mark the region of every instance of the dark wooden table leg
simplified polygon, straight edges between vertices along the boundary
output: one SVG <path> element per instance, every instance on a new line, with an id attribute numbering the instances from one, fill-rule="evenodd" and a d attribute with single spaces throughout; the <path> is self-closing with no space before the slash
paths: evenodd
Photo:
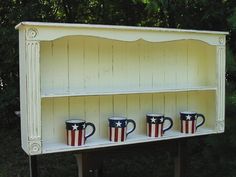
<path id="1" fill-rule="evenodd" d="M 186 166 L 184 165 L 186 165 L 185 161 L 186 161 L 185 157 L 184 148 L 186 144 L 186 142 L 185 142 L 186 140 L 178 140 L 176 144 L 177 144 L 177 153 L 175 159 L 175 173 L 174 177 L 185 177 L 185 170 Z"/>
<path id="2" fill-rule="evenodd" d="M 38 177 L 38 171 L 37 160 L 37 156 L 36 155 L 34 156 L 29 156 L 29 163 L 30 177 Z"/>

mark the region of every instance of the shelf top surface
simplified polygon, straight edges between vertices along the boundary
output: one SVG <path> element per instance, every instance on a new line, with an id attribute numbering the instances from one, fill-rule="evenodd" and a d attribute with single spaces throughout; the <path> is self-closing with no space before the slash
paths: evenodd
<path id="1" fill-rule="evenodd" d="M 109 25 L 91 24 L 85 24 L 67 23 L 58 23 L 40 22 L 20 22 L 19 24 L 15 26 L 15 29 L 18 29 L 25 26 L 29 26 L 48 27 L 54 27 L 73 28 L 82 28 L 99 29 L 103 29 L 122 30 L 128 30 L 147 31 L 151 31 L 170 32 L 189 33 L 209 34 L 213 34 L 226 35 L 230 33 L 223 31 L 215 31 L 197 30 L 193 30 L 187 29 L 189 30 L 183 29 L 169 28 L 151 27 L 130 26 Z"/>

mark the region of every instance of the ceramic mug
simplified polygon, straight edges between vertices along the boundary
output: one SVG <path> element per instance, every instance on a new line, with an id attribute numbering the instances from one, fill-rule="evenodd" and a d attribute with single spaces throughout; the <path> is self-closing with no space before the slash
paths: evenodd
<path id="1" fill-rule="evenodd" d="M 192 134 L 196 132 L 197 128 L 198 128 L 204 124 L 205 120 L 205 118 L 203 114 L 200 114 L 195 112 L 183 111 L 185 112 L 180 112 L 181 128 L 181 132 L 183 133 L 187 133 Z M 203 120 L 199 123 L 197 123 L 197 119 L 200 118 Z"/>
<path id="2" fill-rule="evenodd" d="M 165 115 L 163 114 L 157 114 L 151 113 L 146 115 L 147 129 L 147 136 L 152 137 L 162 137 L 164 133 L 168 130 L 172 128 L 173 124 L 173 122 L 171 118 L 163 116 Z M 169 125 L 165 128 L 164 129 L 165 123 L 165 122 L 169 122 Z"/>
<path id="3" fill-rule="evenodd" d="M 136 125 L 135 121 L 131 119 L 127 119 L 126 117 L 111 117 L 108 119 L 109 123 L 109 140 L 115 142 L 122 142 L 126 140 L 127 136 L 135 130 L 136 126 Z M 129 130 L 127 130 L 127 126 L 128 124 L 132 124 L 134 126 Z"/>
<path id="4" fill-rule="evenodd" d="M 69 119 L 71 120 L 66 120 L 66 124 L 67 140 L 67 145 L 74 146 L 80 146 L 85 144 L 86 139 L 94 134 L 96 129 L 94 124 L 89 122 L 84 121 L 86 120 L 76 119 Z M 86 134 L 86 128 L 89 126 L 93 127 L 92 128 L 92 132 L 87 135 Z"/>

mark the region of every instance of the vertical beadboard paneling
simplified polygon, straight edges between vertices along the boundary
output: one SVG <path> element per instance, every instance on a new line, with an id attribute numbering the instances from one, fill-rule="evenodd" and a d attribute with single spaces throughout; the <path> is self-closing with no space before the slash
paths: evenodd
<path id="1" fill-rule="evenodd" d="M 141 40 L 140 42 L 139 40 L 139 49 L 138 49 L 140 57 L 140 90 L 145 90 L 152 89 L 153 85 L 153 79 L 152 81 L 153 76 L 153 72 L 152 57 L 151 58 L 149 54 L 149 50 L 148 48 L 150 45 L 150 43 L 146 42 Z"/>
<path id="2" fill-rule="evenodd" d="M 113 89 L 116 90 L 123 91 L 121 90 L 126 90 L 130 89 L 127 87 L 129 81 L 127 79 L 127 70 L 126 53 L 125 42 L 113 41 L 113 67 L 112 65 L 113 71 Z"/>
<path id="3" fill-rule="evenodd" d="M 215 123 L 217 120 L 216 111 L 217 113 L 216 108 L 216 92 L 212 92 L 208 91 L 209 92 L 206 92 L 205 98 L 209 98 L 207 100 L 207 108 L 206 113 L 207 111 L 206 123 L 206 127 L 208 127 L 212 129 L 215 129 L 216 124 Z"/>
<path id="4" fill-rule="evenodd" d="M 178 127 L 178 121 L 177 119 L 178 115 L 176 107 L 177 100 L 176 99 L 176 93 L 164 93 L 165 105 L 165 116 L 172 118 L 174 125 L 173 124 L 173 129 L 178 129 L 175 127 Z"/>
<path id="5" fill-rule="evenodd" d="M 118 116 L 127 117 L 127 96 L 125 95 L 114 95 L 113 98 L 113 104 L 114 116 Z"/>
<path id="6" fill-rule="evenodd" d="M 138 45 L 139 47 L 138 42 L 128 42 L 130 43 L 126 43 L 127 53 L 127 57 L 126 55 L 127 61 L 127 73 L 126 78 L 128 82 L 127 83 L 127 87 L 132 90 L 138 90 L 139 86 L 139 71 L 140 65 L 139 58 L 139 54 L 138 49 L 139 51 Z"/>
<path id="7" fill-rule="evenodd" d="M 200 111 L 197 109 L 198 105 L 197 100 L 198 102 L 197 98 L 198 96 L 197 92 L 187 92 L 188 106 L 188 111 L 196 112 Z"/>
<path id="8" fill-rule="evenodd" d="M 207 76 L 208 72 L 207 71 L 212 67 L 207 65 L 208 64 L 208 60 L 206 51 L 207 45 L 205 43 L 198 41 L 196 41 L 195 47 L 194 47 L 197 52 L 196 55 L 197 53 L 196 59 L 198 63 L 198 81 L 197 85 L 200 86 L 206 86 L 208 84 L 207 81 Z"/>
<path id="9" fill-rule="evenodd" d="M 53 93 L 57 94 L 61 94 L 68 93 L 69 90 L 67 89 L 69 88 L 68 81 L 68 43 L 67 39 L 63 38 L 64 39 L 60 39 L 53 41 L 53 65 L 50 67 L 53 67 Z"/>
<path id="10" fill-rule="evenodd" d="M 101 91 L 112 92 L 113 72 L 113 62 L 112 64 L 113 50 L 112 41 L 110 40 L 99 40 L 98 46 L 99 48 L 98 60 L 99 62 L 99 91 Z"/>
<path id="11" fill-rule="evenodd" d="M 157 113 L 164 114 L 165 110 L 165 105 L 164 94 L 160 93 L 161 94 L 153 94 L 153 113 Z"/>
<path id="12" fill-rule="evenodd" d="M 41 88 L 41 94 L 45 95 L 46 94 L 53 93 L 53 87 L 54 79 L 53 68 L 54 64 L 52 46 L 52 42 L 41 42 L 40 47 L 41 47 L 40 54 L 40 70 Z"/>
<path id="13" fill-rule="evenodd" d="M 208 101 L 213 98 L 212 97 L 209 93 L 210 92 L 204 91 L 206 92 L 196 92 L 197 94 L 196 102 L 197 104 L 196 108 L 196 112 L 200 113 L 204 115 L 206 119 L 209 119 L 209 114 L 210 112 L 208 102 Z M 210 120 L 208 121 L 206 121 L 202 127 L 209 127 Z M 198 122 L 202 121 L 201 120 L 201 118 L 199 118 Z"/>
<path id="14" fill-rule="evenodd" d="M 143 124 L 143 119 L 145 119 L 145 116 L 144 116 L 140 114 L 140 110 L 139 95 L 137 94 L 133 94 L 135 95 L 127 95 L 127 116 L 129 119 L 133 119 L 136 123 L 137 126 L 136 127 L 135 133 L 137 134 L 141 134 L 145 133 L 141 131 L 143 131 L 143 126 L 146 126 L 144 125 Z"/>
<path id="15" fill-rule="evenodd" d="M 53 129 L 53 131 L 54 141 L 58 141 L 62 143 L 66 143 L 66 129 L 65 122 L 68 118 L 69 120 L 69 112 L 68 97 L 62 97 L 58 98 L 54 98 L 53 103 L 53 117 L 54 115 L 53 121 L 54 119 L 53 125 L 51 125 L 51 129 Z"/>
<path id="16" fill-rule="evenodd" d="M 201 42 L 191 40 L 189 41 L 188 42 L 188 80 L 189 86 L 195 87 L 198 86 L 204 86 L 206 85 L 207 71 L 208 70 L 207 65 L 207 56 L 205 50 L 206 46 Z"/>
<path id="17" fill-rule="evenodd" d="M 176 74 L 176 84 L 177 88 L 187 88 L 188 78 L 188 67 L 187 69 L 188 63 L 188 54 L 187 45 L 187 41 L 178 41 L 175 46 L 176 50 L 176 70 L 175 68 Z"/>
<path id="18" fill-rule="evenodd" d="M 54 98 L 44 98 L 46 99 L 42 99 L 42 117 L 42 138 L 43 142 L 47 142 L 54 141 L 54 135 L 55 127 L 54 121 L 55 123 L 54 116 Z"/>
<path id="19" fill-rule="evenodd" d="M 100 96 L 100 104 L 99 102 L 100 108 L 99 112 L 100 114 L 99 127 L 100 131 L 100 135 L 99 135 L 100 137 L 108 139 L 108 118 L 113 116 L 113 101 L 112 103 L 113 99 L 112 96 Z"/>
<path id="20" fill-rule="evenodd" d="M 165 87 L 168 88 L 175 88 L 177 83 L 177 72 L 179 68 L 177 68 L 177 60 L 176 56 L 177 50 L 177 44 L 175 43 L 171 43 L 165 43 L 165 50 L 164 48 L 165 53 L 165 57 L 164 66 L 165 70 L 164 73 Z"/>
<path id="21" fill-rule="evenodd" d="M 85 89 L 88 93 L 89 92 L 97 91 L 99 84 L 98 85 L 99 77 L 99 68 L 98 51 L 99 51 L 98 46 L 98 42 L 97 38 L 87 37 L 85 41 L 85 51 L 84 55 L 85 57 L 84 68 L 85 76 L 84 74 Z"/>
<path id="22" fill-rule="evenodd" d="M 153 99 L 152 94 L 140 94 L 140 107 L 139 124 L 137 126 L 139 127 L 139 131 L 144 134 L 146 134 L 146 121 L 145 117 L 147 113 L 152 113 L 153 111 L 152 102 L 153 104 Z"/>
<path id="23" fill-rule="evenodd" d="M 68 70 L 69 74 L 68 78 L 69 86 L 69 92 L 73 94 L 74 93 L 79 93 L 84 92 L 84 37 L 77 37 L 73 36 L 73 37 L 68 38 L 68 60 L 69 58 L 68 65 Z"/>
<path id="24" fill-rule="evenodd" d="M 149 54 L 151 58 L 152 62 L 152 67 L 151 67 L 153 75 L 152 78 L 153 85 L 153 89 L 160 89 L 165 87 L 165 82 L 164 78 L 165 70 L 164 64 L 165 66 L 165 58 L 164 45 L 160 43 L 152 43 L 149 50 L 150 52 Z"/>
<path id="25" fill-rule="evenodd" d="M 180 130 L 181 125 L 180 118 L 180 112 L 187 111 L 188 111 L 188 92 L 178 92 L 180 93 L 176 93 L 176 113 L 175 128 L 176 130 Z"/>
<path id="26" fill-rule="evenodd" d="M 216 47 L 208 45 L 206 47 L 207 63 L 207 69 L 206 73 L 207 71 L 206 77 L 208 85 L 207 83 L 207 85 L 215 87 L 217 86 L 217 81 L 216 83 L 217 75 L 217 68 L 216 51 Z"/>
<path id="27" fill-rule="evenodd" d="M 198 78 L 198 63 L 197 52 L 199 52 L 195 50 L 194 46 L 194 42 L 190 40 L 188 42 L 188 58 L 187 71 L 188 81 L 188 85 L 189 87 L 193 86 L 197 86 Z"/>
<path id="28" fill-rule="evenodd" d="M 69 118 L 72 119 L 81 119 L 85 120 L 85 97 L 70 97 L 68 98 L 69 104 L 68 102 L 69 110 Z"/>
<path id="29" fill-rule="evenodd" d="M 98 138 L 100 133 L 99 124 L 100 119 L 99 117 L 100 115 L 99 110 L 100 112 L 100 107 L 99 96 L 88 96 L 90 97 L 85 97 L 85 111 L 86 121 L 94 124 L 96 128 L 96 130 L 93 136 L 88 139 L 91 140 L 95 138 Z M 89 134 L 92 130 L 89 125 L 88 128 L 86 130 L 86 134 Z"/>

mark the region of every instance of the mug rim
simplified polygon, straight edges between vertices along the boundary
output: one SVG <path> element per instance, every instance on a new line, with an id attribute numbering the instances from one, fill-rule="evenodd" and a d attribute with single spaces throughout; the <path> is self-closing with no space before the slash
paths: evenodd
<path id="1" fill-rule="evenodd" d="M 148 117 L 163 117 L 165 115 L 161 113 L 149 113 L 145 115 Z"/>
<path id="2" fill-rule="evenodd" d="M 80 119 L 69 119 L 64 122 L 68 123 L 85 123 L 87 121 Z"/>
<path id="3" fill-rule="evenodd" d="M 112 116 L 114 117 L 109 117 L 108 120 L 127 120 L 127 118 L 126 117 L 118 116 Z"/>
<path id="4" fill-rule="evenodd" d="M 180 112 L 180 114 L 197 114 L 197 112 L 191 111 L 184 111 Z"/>

